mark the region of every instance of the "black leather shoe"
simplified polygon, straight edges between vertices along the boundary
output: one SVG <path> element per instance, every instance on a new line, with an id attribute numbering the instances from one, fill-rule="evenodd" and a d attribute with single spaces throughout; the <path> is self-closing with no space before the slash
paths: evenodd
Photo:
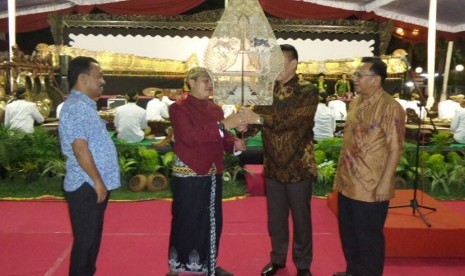
<path id="1" fill-rule="evenodd" d="M 270 263 L 265 266 L 262 271 L 261 275 L 264 276 L 270 276 L 276 274 L 276 272 L 280 269 L 284 268 L 285 266 L 286 265 L 281 265 L 270 262 Z"/>
<path id="2" fill-rule="evenodd" d="M 233 273 L 230 272 L 220 267 L 216 267 L 215 272 L 215 276 L 233 276 Z"/>
<path id="3" fill-rule="evenodd" d="M 312 275 L 308 269 L 298 269 L 297 272 L 297 276 L 310 276 Z"/>
<path id="4" fill-rule="evenodd" d="M 345 272 L 337 272 L 332 275 L 334 276 L 350 276 L 352 275 Z"/>

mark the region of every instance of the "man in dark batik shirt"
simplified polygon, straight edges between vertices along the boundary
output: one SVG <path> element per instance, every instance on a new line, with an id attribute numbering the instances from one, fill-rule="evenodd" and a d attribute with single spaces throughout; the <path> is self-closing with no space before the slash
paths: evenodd
<path id="1" fill-rule="evenodd" d="M 309 268 L 312 260 L 312 232 L 310 203 L 312 194 L 312 185 L 317 174 L 317 170 L 314 156 L 313 135 L 314 117 L 319 101 L 318 89 L 311 85 L 299 85 L 296 69 L 298 62 L 298 53 L 292 45 L 280 45 L 284 55 L 284 66 L 276 81 L 272 106 L 255 106 L 250 124 L 260 123 L 262 131 L 264 156 L 264 170 L 266 178 L 266 187 L 268 222 L 268 228 L 272 243 L 271 262 L 264 267 L 261 275 L 273 275 L 281 268 L 285 267 L 289 242 L 289 229 L 288 225 L 289 209 L 292 214 L 293 222 L 293 261 L 298 271 L 298 275 L 311 275 Z M 247 134 L 253 134 L 257 128 L 251 127 Z"/>

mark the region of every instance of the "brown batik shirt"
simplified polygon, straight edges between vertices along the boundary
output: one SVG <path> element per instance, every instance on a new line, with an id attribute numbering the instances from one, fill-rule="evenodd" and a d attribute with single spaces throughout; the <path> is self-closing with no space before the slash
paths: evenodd
<path id="1" fill-rule="evenodd" d="M 274 88 L 273 104 L 270 106 L 256 106 L 254 110 L 257 114 L 263 116 L 264 120 L 262 128 L 262 134 L 264 157 L 264 171 L 266 177 L 282 183 L 294 183 L 309 179 L 315 178 L 317 174 L 317 170 L 314 156 L 313 135 L 314 117 L 319 102 L 318 91 L 312 84 L 306 85 L 299 85 L 297 75 L 282 87 L 277 82 Z"/>
<path id="2" fill-rule="evenodd" d="M 343 143 L 334 184 L 334 189 L 346 196 L 353 199 L 368 202 L 375 202 L 375 193 L 386 167 L 387 159 L 390 153 L 398 154 L 397 159 L 402 152 L 405 133 L 405 112 L 399 103 L 390 95 L 385 92 L 376 93 L 367 98 L 359 96 L 352 101 L 349 107 L 347 119 L 345 125 Z M 394 197 L 394 173 L 391 177 L 391 182 L 389 194 L 390 199 Z"/>

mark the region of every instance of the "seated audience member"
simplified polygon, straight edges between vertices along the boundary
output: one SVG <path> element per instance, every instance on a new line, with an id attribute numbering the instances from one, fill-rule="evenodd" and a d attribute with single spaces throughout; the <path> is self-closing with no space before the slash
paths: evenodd
<path id="1" fill-rule="evenodd" d="M 459 143 L 461 143 L 465 144 L 465 101 L 462 101 L 462 102 L 456 112 L 451 122 L 451 126 L 450 127 L 453 134 L 454 139 Z"/>
<path id="2" fill-rule="evenodd" d="M 138 106 L 136 103 L 138 99 L 138 96 L 136 92 L 129 92 L 127 95 L 127 104 L 116 108 L 116 112 L 114 122 L 116 129 L 118 138 L 127 142 L 139 142 L 143 140 L 145 136 L 146 131 L 148 127 L 146 117 L 146 112 L 143 108 Z"/>
<path id="3" fill-rule="evenodd" d="M 327 105 L 330 109 L 334 110 L 336 116 L 336 120 L 340 120 L 345 121 L 347 116 L 347 108 L 346 103 L 338 99 L 337 95 L 331 95 L 327 97 Z"/>
<path id="4" fill-rule="evenodd" d="M 418 99 L 419 99 L 419 95 L 417 94 L 412 94 L 411 99 L 412 100 L 407 101 L 404 106 L 405 110 L 410 109 L 414 110 L 418 117 L 422 120 L 424 120 L 425 119 L 427 114 L 426 110 L 424 106 L 420 109 L 421 103 Z"/>
<path id="5" fill-rule="evenodd" d="M 56 118 L 59 119 L 59 115 L 60 115 L 62 107 L 64 103 L 64 101 L 60 103 L 56 108 Z"/>
<path id="6" fill-rule="evenodd" d="M 163 96 L 161 100 L 161 102 L 165 104 L 169 110 L 169 106 L 175 102 L 176 101 L 174 101 L 168 98 L 170 97 L 167 96 Z"/>
<path id="7" fill-rule="evenodd" d="M 318 91 L 320 96 L 324 98 L 326 98 L 328 94 L 327 93 L 327 86 L 326 77 L 324 73 L 319 73 L 318 76 L 316 86 L 317 84 Z"/>
<path id="8" fill-rule="evenodd" d="M 347 78 L 347 74 L 345 73 L 343 73 L 337 81 L 334 86 L 334 93 L 337 94 L 338 97 L 344 97 L 348 99 L 352 98 L 352 96 L 350 82 Z"/>
<path id="9" fill-rule="evenodd" d="M 300 74 L 297 74 L 298 78 L 298 81 L 299 85 L 304 86 L 311 84 L 311 82 L 305 79 L 302 73 L 298 73 Z"/>
<path id="10" fill-rule="evenodd" d="M 155 93 L 154 98 L 147 103 L 146 112 L 146 117 L 147 121 L 156 120 L 163 120 L 169 118 L 168 108 L 166 104 L 162 102 L 163 94 L 161 90 L 157 90 Z"/>
<path id="11" fill-rule="evenodd" d="M 28 133 L 34 133 L 34 121 L 39 124 L 44 122 L 44 117 L 40 113 L 38 108 L 35 103 L 26 100 L 28 93 L 24 87 L 19 87 L 16 92 L 16 96 L 14 100 L 10 101 L 6 106 L 5 113 L 5 125 L 7 128 L 16 129 Z"/>
<path id="12" fill-rule="evenodd" d="M 463 99 L 465 95 L 458 95 L 454 96 L 450 96 L 447 100 L 439 102 L 438 105 L 438 118 L 442 120 L 452 120 L 454 117 L 455 113 L 460 107 L 460 103 Z"/>
<path id="13" fill-rule="evenodd" d="M 399 101 L 399 103 L 402 107 L 404 110 L 404 111 L 406 110 L 405 106 L 407 102 L 407 100 L 403 99 L 401 99 L 399 93 L 395 93 L 393 96 L 398 103 Z"/>
<path id="14" fill-rule="evenodd" d="M 326 102 L 327 101 L 321 100 L 321 102 L 319 103 L 315 114 L 313 131 L 314 133 L 314 140 L 317 141 L 328 138 L 334 137 L 334 133 L 336 129 L 336 115 L 333 109 L 327 107 Z"/>

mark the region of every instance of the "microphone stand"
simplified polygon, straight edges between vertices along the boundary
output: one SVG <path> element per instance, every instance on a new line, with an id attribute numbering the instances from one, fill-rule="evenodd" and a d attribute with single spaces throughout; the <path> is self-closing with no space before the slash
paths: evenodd
<path id="1" fill-rule="evenodd" d="M 417 133 L 416 140 L 417 144 L 416 145 L 416 149 L 415 172 L 415 177 L 413 185 L 413 199 L 411 199 L 409 204 L 403 205 L 393 206 L 389 206 L 389 208 L 400 208 L 411 207 L 414 215 L 418 213 L 420 217 L 427 226 L 430 227 L 432 226 L 425 216 L 420 210 L 420 208 L 436 211 L 436 208 L 425 206 L 419 204 L 417 198 L 417 193 L 419 178 L 419 159 L 420 153 L 421 133 L 421 129 L 422 121 L 421 117 L 422 113 L 422 107 L 426 112 L 426 116 L 429 117 L 431 123 L 433 127 L 433 132 L 438 133 L 437 129 L 428 111 L 425 106 L 424 98 L 420 90 L 418 90 L 420 95 L 420 100 L 418 104 L 419 110 L 419 116 Z"/>

